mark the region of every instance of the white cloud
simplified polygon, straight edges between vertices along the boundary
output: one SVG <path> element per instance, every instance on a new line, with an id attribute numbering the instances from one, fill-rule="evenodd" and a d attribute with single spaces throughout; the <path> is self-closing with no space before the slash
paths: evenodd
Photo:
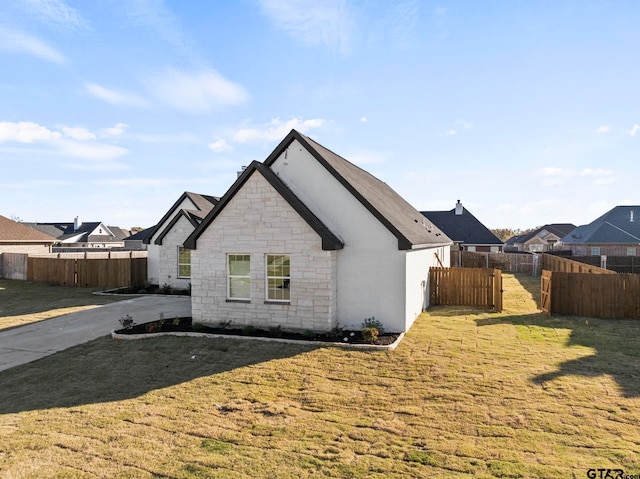
<path id="1" fill-rule="evenodd" d="M 640 132 L 640 125 L 636 124 L 634 124 L 630 132 L 628 133 L 632 136 L 636 136 L 636 134 L 639 130 Z"/>
<path id="2" fill-rule="evenodd" d="M 96 135 L 92 132 L 87 129 L 80 127 L 69 127 L 64 125 L 60 125 L 59 127 L 65 137 L 81 141 L 87 140 L 91 140 L 96 139 Z"/>
<path id="3" fill-rule="evenodd" d="M 71 7 L 63 0 L 23 0 L 22 4 L 30 13 L 38 18 L 42 22 L 50 26 L 67 29 L 86 28 L 87 22 L 80 14 L 77 10 Z"/>
<path id="4" fill-rule="evenodd" d="M 450 136 L 454 136 L 458 134 L 458 132 L 456 130 L 452 129 L 445 133 L 445 135 Z"/>
<path id="5" fill-rule="evenodd" d="M 462 119 L 456 121 L 456 124 L 461 126 L 466 129 L 469 129 L 473 128 L 473 122 L 468 121 L 466 120 L 462 120 Z"/>
<path id="6" fill-rule="evenodd" d="M 77 128 L 61 127 L 65 135 L 58 131 L 54 131 L 33 122 L 21 122 L 17 123 L 5 122 L 0 122 L 0 142 L 16 142 L 26 144 L 42 143 L 45 148 L 33 149 L 17 149 L 15 153 L 44 154 L 80 158 L 90 160 L 108 160 L 120 157 L 128 153 L 127 149 L 117 146 L 93 141 L 95 137 L 87 130 L 83 128 Z"/>
<path id="7" fill-rule="evenodd" d="M 215 153 L 220 153 L 233 150 L 232 146 L 227 143 L 225 139 L 220 139 L 208 144 L 209 149 L 213 151 Z"/>
<path id="8" fill-rule="evenodd" d="M 233 137 L 233 141 L 239 143 L 243 143 L 255 141 L 264 141 L 269 142 L 279 140 L 288 134 L 291 129 L 295 129 L 303 133 L 307 132 L 311 129 L 318 128 L 322 126 L 325 120 L 319 119 L 302 120 L 299 118 L 294 118 L 284 123 L 279 119 L 274 119 L 267 125 L 260 129 L 241 129 L 236 132 Z"/>
<path id="9" fill-rule="evenodd" d="M 111 138 L 120 137 L 125 131 L 128 127 L 128 125 L 124 123 L 116 123 L 113 127 L 105 128 L 101 130 L 100 135 L 103 138 Z"/>
<path id="10" fill-rule="evenodd" d="M 88 143 L 84 142 L 81 143 L 74 141 L 62 139 L 55 142 L 55 146 L 59 153 L 65 156 L 97 161 L 109 160 L 121 157 L 130 151 L 120 146 L 106 144 L 95 142 Z"/>
<path id="11" fill-rule="evenodd" d="M 0 142 L 10 141 L 29 144 L 39 141 L 46 141 L 59 139 L 62 135 L 58 132 L 52 131 L 42 126 L 32 122 L 20 122 L 16 123 L 8 122 L 0 122 Z"/>
<path id="12" fill-rule="evenodd" d="M 345 52 L 349 49 L 353 27 L 353 16 L 345 0 L 324 0 L 320 2 L 315 0 L 259 0 L 263 12 L 277 27 L 306 44 L 311 45 L 323 44 L 338 51 Z"/>
<path id="13" fill-rule="evenodd" d="M 610 127 L 606 125 L 603 125 L 597 129 L 597 133 L 606 133 L 610 131 Z"/>
<path id="14" fill-rule="evenodd" d="M 359 121 L 362 123 L 366 123 L 368 122 L 368 118 L 366 116 L 362 116 L 364 117 L 361 117 Z"/>
<path id="15" fill-rule="evenodd" d="M 53 63 L 62 64 L 66 61 L 64 55 L 34 36 L 2 26 L 0 26 L 0 50 L 29 54 Z"/>
<path id="16" fill-rule="evenodd" d="M 127 92 L 124 92 L 107 88 L 97 84 L 87 82 L 84 86 L 86 91 L 97 98 L 111 104 L 123 106 L 133 106 L 140 107 L 147 106 L 148 102 L 143 98 L 135 94 Z"/>
<path id="17" fill-rule="evenodd" d="M 541 169 L 537 172 L 538 176 L 542 176 L 543 180 L 542 184 L 546 187 L 559 186 L 565 184 L 567 180 L 572 179 L 575 181 L 579 178 L 593 178 L 593 183 L 599 185 L 612 184 L 615 180 L 614 171 L 607 169 L 599 169 L 585 168 L 581 170 L 568 169 L 555 167 L 546 167 Z"/>
<path id="18" fill-rule="evenodd" d="M 124 171 L 130 168 L 119 162 L 97 162 L 99 163 L 92 162 L 90 163 L 85 162 L 81 163 L 64 163 L 59 166 L 66 169 L 81 171 Z"/>
<path id="19" fill-rule="evenodd" d="M 178 110 L 193 113 L 206 113 L 223 106 L 240 104 L 248 100 L 248 95 L 243 87 L 226 79 L 213 69 L 208 69 L 197 72 L 185 72 L 169 69 L 150 78 L 146 82 L 151 92 L 158 100 L 167 105 Z"/>

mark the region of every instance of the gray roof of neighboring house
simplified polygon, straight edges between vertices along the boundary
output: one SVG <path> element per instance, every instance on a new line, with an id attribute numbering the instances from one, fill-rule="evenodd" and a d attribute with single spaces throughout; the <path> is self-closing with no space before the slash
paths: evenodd
<path id="1" fill-rule="evenodd" d="M 538 228 L 530 232 L 509 238 L 505 243 L 506 245 L 521 244 L 527 243 L 529 241 L 541 232 L 545 230 L 557 236 L 561 239 L 574 229 L 577 227 L 575 225 L 568 223 L 558 223 L 554 224 L 548 224 Z"/>
<path id="2" fill-rule="evenodd" d="M 48 243 L 53 244 L 56 238 L 51 235 L 29 227 L 29 226 L 19 222 L 14 221 L 1 215 L 0 216 L 0 242 L 9 242 Z"/>
<path id="3" fill-rule="evenodd" d="M 54 222 L 50 222 L 46 223 L 23 223 L 26 225 L 37 230 L 50 235 L 61 241 L 71 238 L 78 235 L 83 235 L 77 242 L 86 242 L 89 234 L 102 223 L 98 222 L 85 222 L 79 225 L 77 230 L 74 229 L 74 222 L 62 222 L 58 223 Z"/>
<path id="4" fill-rule="evenodd" d="M 640 244 L 640 206 L 617 206 L 587 225 L 583 225 L 574 229 L 565 236 L 562 240 L 563 243 L 582 244 Z"/>
<path id="5" fill-rule="evenodd" d="M 152 231 L 153 231 L 154 227 L 150 227 L 140 231 L 136 233 L 125 238 L 124 237 L 124 241 L 143 241 L 148 238 Z"/>
<path id="6" fill-rule="evenodd" d="M 445 211 L 422 211 L 421 213 L 432 222 L 450 238 L 456 243 L 460 243 L 474 245 L 503 245 L 504 243 L 478 220 L 474 215 L 469 212 L 466 208 L 462 207 L 462 214 L 456 216 L 456 209 Z"/>
<path id="7" fill-rule="evenodd" d="M 294 140 L 299 141 L 309 152 L 330 173 L 398 239 L 399 249 L 409 249 L 423 245 L 450 244 L 451 240 L 438 228 L 426 223 L 422 215 L 387 184 L 311 139 L 293 129 L 282 141 L 263 163 L 270 167 Z"/>
<path id="8" fill-rule="evenodd" d="M 248 179 L 255 173 L 261 174 L 274 188 L 322 239 L 322 246 L 323 250 L 334 250 L 343 248 L 344 244 L 329 229 L 326 225 L 311 212 L 308 208 L 287 186 L 272 170 L 263 164 L 254 160 L 243 172 L 221 199 L 217 206 L 213 209 L 194 231 L 185 242 L 184 246 L 191 249 L 195 249 L 197 240 L 200 236 L 215 219 L 241 188 Z"/>
<path id="9" fill-rule="evenodd" d="M 218 203 L 221 199 L 218 197 L 190 192 L 184 192 L 162 218 L 151 230 L 143 241 L 145 244 L 149 244 L 152 238 L 166 221 L 172 218 L 171 222 L 167 225 L 156 240 L 155 243 L 161 245 L 164 238 L 179 219 L 183 216 L 187 218 L 195 228 Z M 194 204 L 197 209 L 181 209 L 174 215 L 180 205 L 187 197 Z"/>

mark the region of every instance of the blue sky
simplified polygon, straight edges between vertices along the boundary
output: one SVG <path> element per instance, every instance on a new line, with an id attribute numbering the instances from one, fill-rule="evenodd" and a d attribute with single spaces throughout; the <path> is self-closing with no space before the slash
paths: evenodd
<path id="1" fill-rule="evenodd" d="M 0 214 L 28 221 L 72 221 L 74 217 L 124 227 L 153 225 L 184 191 L 221 196 L 233 182 L 241 166 L 265 158 L 292 127 L 384 180 L 419 210 L 449 210 L 458 198 L 488 227 L 524 228 L 554 222 L 588 223 L 616 205 L 639 204 L 640 156 L 640 27 L 640 3 L 633 1 L 510 1 L 242 0 L 234 1 L 122 0 L 1 0 L 0 13 Z"/>

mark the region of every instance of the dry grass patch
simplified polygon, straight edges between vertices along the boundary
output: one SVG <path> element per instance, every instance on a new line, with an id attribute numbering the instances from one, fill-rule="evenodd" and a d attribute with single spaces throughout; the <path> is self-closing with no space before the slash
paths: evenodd
<path id="1" fill-rule="evenodd" d="M 100 289 L 92 288 L 72 288 L 41 283 L 32 283 L 14 280 L 0 279 L 0 330 L 23 325 L 59 316 L 93 308 L 97 306 L 121 300 L 122 298 L 110 296 L 97 296 L 91 293 Z"/>
<path id="2" fill-rule="evenodd" d="M 8 477 L 169 477 L 173 478 L 308 477 L 402 478 L 407 477 L 586 477 L 587 468 L 618 467 L 629 473 L 640 473 L 640 431 L 637 426 L 640 415 L 640 323 L 628 321 L 585 322 L 584 318 L 548 318 L 537 313 L 523 286 L 530 279 L 505 275 L 506 313 L 496 314 L 460 308 L 435 308 L 420 318 L 394 352 L 372 352 L 267 343 L 245 340 L 162 337 L 136 341 L 116 341 L 105 337 L 0 374 L 0 470 Z M 510 293 L 521 299 L 511 304 Z"/>

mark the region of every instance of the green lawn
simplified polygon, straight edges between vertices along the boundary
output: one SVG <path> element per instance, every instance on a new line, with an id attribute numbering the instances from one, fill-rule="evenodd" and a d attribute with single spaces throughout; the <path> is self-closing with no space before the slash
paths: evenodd
<path id="1" fill-rule="evenodd" d="M 0 279 L 0 330 L 42 320 L 91 308 L 116 301 L 122 300 L 122 297 L 110 296 L 99 296 L 92 294 L 98 288 L 73 288 L 51 285 L 44 283 L 33 283 L 21 281 Z"/>
<path id="2" fill-rule="evenodd" d="M 219 478 L 262 477 L 293 478 L 303 477 L 366 478 L 442 477 L 583 478 L 590 468 L 621 468 L 628 474 L 640 474 L 640 322 L 543 316 L 537 312 L 534 300 L 540 278 L 504 276 L 505 312 L 498 314 L 465 308 L 437 307 L 420 317 L 395 352 L 376 352 L 265 343 L 256 341 L 165 337 L 136 341 L 117 341 L 106 337 L 0 373 L 0 477 L 41 478 L 110 477 Z"/>

